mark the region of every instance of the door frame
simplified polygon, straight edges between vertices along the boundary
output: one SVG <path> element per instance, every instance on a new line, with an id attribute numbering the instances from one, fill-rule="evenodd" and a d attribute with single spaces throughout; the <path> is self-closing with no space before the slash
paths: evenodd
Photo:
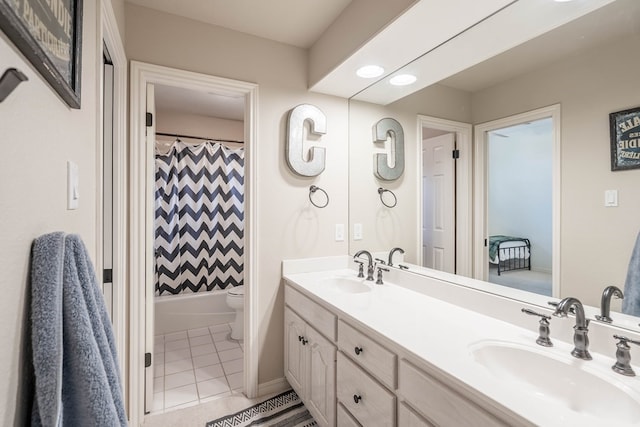
<path id="1" fill-rule="evenodd" d="M 96 180 L 97 189 L 96 198 L 96 271 L 101 278 L 103 269 L 103 189 L 104 172 L 103 167 L 103 57 L 102 53 L 105 46 L 109 52 L 113 66 L 113 156 L 113 258 L 112 262 L 113 272 L 112 282 L 113 294 L 111 317 L 124 397 L 126 402 L 128 389 L 124 386 L 126 377 L 127 297 L 126 287 L 127 279 L 127 226 L 128 222 L 127 209 L 128 200 L 127 157 L 127 105 L 128 63 L 111 3 L 103 1 L 100 8 L 98 19 L 100 29 L 96 47 L 97 57 L 96 69 L 99 74 L 98 95 L 97 129 Z"/>
<path id="2" fill-rule="evenodd" d="M 147 240 L 146 225 L 153 220 L 153 212 L 146 212 L 146 197 L 147 181 L 145 136 L 146 126 L 146 84 L 159 84 L 199 91 L 221 91 L 245 97 L 244 137 L 245 141 L 245 258 L 244 271 L 245 291 L 245 316 L 244 339 L 245 344 L 244 367 L 244 391 L 248 398 L 256 397 L 258 392 L 258 319 L 257 312 L 258 290 L 254 285 L 258 276 L 257 249 L 257 194 L 258 190 L 257 171 L 258 148 L 257 143 L 258 84 L 249 83 L 140 62 L 132 61 L 130 65 L 130 258 L 129 280 L 130 287 L 130 321 L 129 326 L 130 360 L 129 384 L 130 392 L 129 409 L 131 425 L 139 425 L 144 418 L 145 293 L 145 286 L 135 286 L 144 283 L 149 269 L 153 268 L 148 252 L 154 243 Z"/>
<path id="3" fill-rule="evenodd" d="M 416 157 L 418 175 L 421 181 L 417 188 L 417 200 L 422 201 L 423 188 L 422 181 L 423 170 L 422 159 L 422 129 L 425 127 L 456 134 L 456 147 L 459 151 L 459 157 L 456 164 L 455 226 L 456 230 L 456 274 L 472 278 L 473 245 L 472 222 L 473 216 L 472 209 L 473 205 L 472 194 L 472 147 L 472 132 L 473 128 L 471 124 L 422 115 L 418 115 L 417 126 L 417 132 L 419 153 Z M 417 254 L 422 254 L 423 239 L 422 234 L 422 222 L 423 212 L 422 203 L 417 203 L 417 216 L 420 220 L 417 223 L 419 239 L 417 239 Z"/>
<path id="4" fill-rule="evenodd" d="M 560 264 L 561 253 L 560 251 L 561 177 L 561 104 L 554 104 L 549 106 L 479 124 L 474 127 L 474 155 L 475 159 L 474 166 L 475 197 L 473 218 L 475 226 L 474 239 L 474 278 L 486 281 L 488 277 L 488 252 L 485 243 L 488 231 L 488 174 L 487 161 L 488 133 L 499 129 L 545 118 L 551 118 L 553 123 L 552 138 L 552 258 L 552 297 L 559 297 Z"/>

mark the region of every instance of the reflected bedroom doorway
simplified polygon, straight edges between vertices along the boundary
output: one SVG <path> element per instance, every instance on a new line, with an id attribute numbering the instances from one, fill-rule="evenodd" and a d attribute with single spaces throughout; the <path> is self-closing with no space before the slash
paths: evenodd
<path id="1" fill-rule="evenodd" d="M 478 194 L 484 194 L 484 217 L 480 223 L 486 225 L 479 245 L 481 256 L 476 258 L 481 275 L 476 276 L 490 282 L 517 289 L 548 296 L 557 295 L 558 260 L 559 246 L 557 199 L 559 192 L 559 132 L 555 125 L 559 120 L 559 106 L 554 106 L 476 126 L 477 161 L 479 166 L 478 175 L 482 177 L 482 188 L 477 188 Z"/>

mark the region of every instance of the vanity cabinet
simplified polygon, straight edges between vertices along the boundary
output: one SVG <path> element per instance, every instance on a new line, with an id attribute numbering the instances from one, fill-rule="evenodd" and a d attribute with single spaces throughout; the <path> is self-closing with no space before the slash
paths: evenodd
<path id="1" fill-rule="evenodd" d="M 285 375 L 290 384 L 297 392 L 319 425 L 346 427 L 371 426 L 397 427 L 470 426 L 521 426 L 530 424 L 477 395 L 457 386 L 443 373 L 408 351 L 393 340 L 361 325 L 348 315 L 328 304 L 321 306 L 322 300 L 309 298 L 287 283 L 285 287 Z"/>
<path id="2" fill-rule="evenodd" d="M 333 342 L 325 337 L 307 322 L 302 316 L 309 317 L 309 313 L 318 313 L 313 311 L 316 304 L 299 294 L 294 299 L 298 313 L 294 312 L 288 305 L 285 309 L 285 375 L 290 384 L 304 402 L 307 408 L 320 426 L 334 426 L 336 418 L 336 347 Z M 335 333 L 335 315 L 334 317 L 334 335 Z"/>

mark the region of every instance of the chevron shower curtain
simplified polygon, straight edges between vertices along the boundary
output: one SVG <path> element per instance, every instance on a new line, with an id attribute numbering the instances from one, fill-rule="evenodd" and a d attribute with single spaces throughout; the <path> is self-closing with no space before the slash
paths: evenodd
<path id="1" fill-rule="evenodd" d="M 196 145 L 189 145 L 177 140 L 166 155 L 156 155 L 155 224 L 156 295 L 209 291 L 243 284 L 244 178 L 244 152 L 243 148 L 234 150 L 211 141 Z"/>

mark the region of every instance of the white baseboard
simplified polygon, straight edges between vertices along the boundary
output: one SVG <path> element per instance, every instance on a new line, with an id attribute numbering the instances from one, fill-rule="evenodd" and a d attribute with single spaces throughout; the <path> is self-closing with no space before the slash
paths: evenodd
<path id="1" fill-rule="evenodd" d="M 263 396 L 283 392 L 290 389 L 291 387 L 287 381 L 284 377 L 264 383 L 258 384 L 258 396 Z"/>

